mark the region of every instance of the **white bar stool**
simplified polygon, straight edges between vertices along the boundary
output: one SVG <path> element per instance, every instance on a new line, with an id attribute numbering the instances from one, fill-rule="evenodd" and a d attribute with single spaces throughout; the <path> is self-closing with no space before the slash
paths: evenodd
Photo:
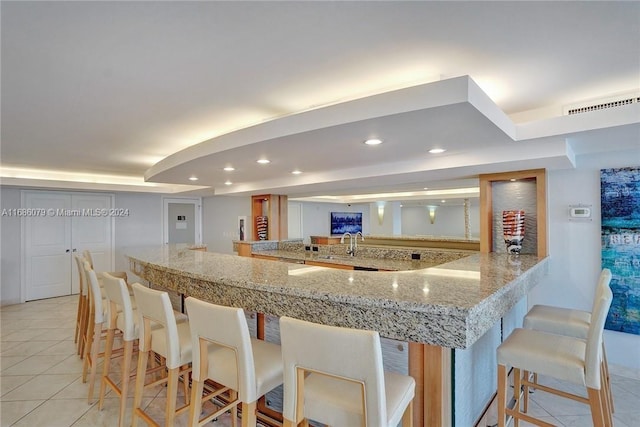
<path id="1" fill-rule="evenodd" d="M 89 309 L 88 304 L 87 285 L 85 282 L 85 276 L 83 264 L 84 264 L 84 258 L 80 255 L 76 254 L 74 257 L 77 266 L 79 278 L 79 292 L 78 307 L 74 340 L 77 345 L 77 353 L 82 359 L 84 356 L 84 346 L 85 340 L 82 338 L 86 335 L 86 331 L 88 320 Z"/>
<path id="2" fill-rule="evenodd" d="M 189 409 L 188 375 L 191 371 L 190 365 L 192 358 L 191 336 L 188 322 L 177 323 L 168 294 L 166 292 L 149 289 L 138 283 L 134 283 L 132 287 L 138 307 L 139 349 L 133 410 L 132 427 L 136 427 L 139 417 L 152 426 L 159 426 L 141 407 L 144 388 L 167 382 L 167 397 L 165 413 L 165 426 L 174 426 L 175 416 Z M 164 358 L 165 365 L 158 368 L 146 369 L 150 352 L 156 353 Z M 183 383 L 186 404 L 176 410 L 178 380 L 179 376 L 183 376 Z M 168 372 L 167 376 L 145 385 L 146 375 L 166 368 Z"/>
<path id="3" fill-rule="evenodd" d="M 379 334 L 374 331 L 350 329 L 316 324 L 282 316 L 280 320 L 281 341 L 284 364 L 284 427 L 298 426 L 302 422 L 306 425 L 310 419 L 332 426 L 395 427 L 401 420 L 404 427 L 412 426 L 412 408 L 415 391 L 415 381 L 412 377 L 390 372 L 384 372 Z"/>
<path id="4" fill-rule="evenodd" d="M 597 283 L 596 291 L 592 308 L 592 312 L 546 305 L 534 305 L 525 316 L 523 322 L 523 327 L 529 329 L 583 339 L 587 339 L 592 313 L 595 309 L 596 304 L 605 288 L 609 287 L 612 278 L 612 274 L 610 270 L 606 268 L 602 270 Z M 604 343 L 603 341 L 603 367 L 605 374 L 603 379 L 612 413 L 614 409 L 613 404 L 613 398 L 610 385 L 610 378 Z M 534 375 L 534 382 L 537 383 L 537 379 Z"/>
<path id="5" fill-rule="evenodd" d="M 91 269 L 95 269 L 94 264 L 91 253 L 88 249 L 83 251 L 83 256 L 89 263 L 91 267 Z M 108 272 L 110 275 L 115 277 L 124 279 L 126 283 L 128 283 L 128 279 L 127 274 L 126 272 L 121 271 L 119 272 Z M 97 275 L 99 279 L 102 279 L 102 274 L 104 273 L 101 273 Z"/>
<path id="6" fill-rule="evenodd" d="M 92 403 L 97 366 L 99 359 L 104 357 L 104 353 L 99 351 L 101 341 L 103 337 L 103 326 L 105 319 L 105 311 L 104 302 L 96 273 L 91 268 L 89 263 L 86 260 L 83 264 L 84 276 L 88 291 L 88 304 L 89 308 L 87 329 L 84 338 L 83 336 L 84 355 L 82 379 L 82 383 L 89 381 L 88 396 L 88 402 Z"/>
<path id="7" fill-rule="evenodd" d="M 526 414 L 528 407 L 528 388 L 531 387 L 563 397 L 572 399 L 590 405 L 594 427 L 612 427 L 612 418 L 602 378 L 602 339 L 605 321 L 613 296 L 611 290 L 607 284 L 596 302 L 596 307 L 592 314 L 586 341 L 582 339 L 527 329 L 515 329 L 512 333 L 497 349 L 498 369 L 498 427 L 506 426 L 508 415 L 513 417 L 516 421 L 521 419 L 542 426 L 553 426 Z M 529 380 L 529 373 L 545 375 L 585 386 L 588 394 L 587 398 L 538 384 Z M 514 367 L 514 391 L 515 407 L 511 409 L 507 408 L 508 366 Z M 521 399 L 524 404 L 521 411 Z M 519 397 L 522 389 L 523 398 Z M 520 371 L 524 373 L 523 379 Z"/>
<path id="8" fill-rule="evenodd" d="M 134 346 L 139 337 L 138 315 L 134 305 L 133 297 L 129 293 L 129 288 L 123 279 L 112 276 L 108 273 L 103 273 L 103 288 L 106 294 L 109 306 L 107 321 L 107 332 L 105 348 L 105 360 L 110 360 L 113 351 L 114 338 L 117 330 L 122 334 L 123 346 L 123 355 L 120 387 L 109 377 L 110 363 L 104 363 L 99 398 L 99 409 L 102 410 L 107 385 L 120 397 L 119 427 L 123 425 L 130 379 L 136 375 L 131 373 L 131 363 L 134 351 Z M 180 323 L 188 320 L 186 315 L 174 311 L 176 322 Z M 152 322 L 151 329 L 159 328 L 162 326 Z"/>
<path id="9" fill-rule="evenodd" d="M 283 383 L 282 353 L 279 345 L 251 338 L 242 308 L 225 307 L 212 304 L 189 297 L 184 301 L 189 314 L 193 349 L 192 392 L 190 414 L 190 426 L 201 426 L 231 409 L 232 425 L 237 427 L 237 405 L 242 405 L 242 427 L 255 427 L 257 422 L 256 409 L 258 399 Z M 201 418 L 202 403 L 229 391 L 230 401 L 221 408 Z M 204 382 L 209 379 L 223 387 L 203 396 Z"/>
<path id="10" fill-rule="evenodd" d="M 120 402 L 118 426 L 123 427 L 126 403 L 131 377 L 131 364 L 133 356 L 134 343 L 138 338 L 138 326 L 137 313 L 133 310 L 131 298 L 125 281 L 121 278 L 117 278 L 107 273 L 103 273 L 103 286 L 110 306 L 108 322 L 108 328 L 105 349 L 105 361 L 111 358 L 116 330 L 121 330 L 124 350 L 122 362 L 120 387 L 109 377 L 110 363 L 104 363 L 99 397 L 99 409 L 102 410 L 107 385 L 119 396 Z"/>

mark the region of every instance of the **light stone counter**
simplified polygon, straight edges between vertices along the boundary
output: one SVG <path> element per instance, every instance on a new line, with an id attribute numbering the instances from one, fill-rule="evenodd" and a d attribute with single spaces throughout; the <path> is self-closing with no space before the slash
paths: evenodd
<path id="1" fill-rule="evenodd" d="M 253 252 L 253 255 L 272 257 L 279 260 L 287 262 L 298 262 L 303 263 L 312 262 L 337 265 L 343 265 L 366 268 L 373 268 L 385 271 L 393 271 L 416 270 L 433 266 L 443 263 L 434 261 L 418 261 L 383 258 L 375 258 L 358 256 L 338 255 L 331 255 L 319 254 L 315 252 L 274 250 L 263 251 Z"/>
<path id="2" fill-rule="evenodd" d="M 281 316 L 288 316 L 331 325 L 377 330 L 384 337 L 457 349 L 467 349 L 509 311 L 539 280 L 546 273 L 547 261 L 528 254 L 513 257 L 503 254 L 477 254 L 433 267 L 408 271 L 386 272 L 351 271 L 287 263 L 221 254 L 180 249 L 170 246 L 128 248 L 125 253 L 135 274 L 157 285 L 218 304 L 241 307 L 249 310 Z"/>

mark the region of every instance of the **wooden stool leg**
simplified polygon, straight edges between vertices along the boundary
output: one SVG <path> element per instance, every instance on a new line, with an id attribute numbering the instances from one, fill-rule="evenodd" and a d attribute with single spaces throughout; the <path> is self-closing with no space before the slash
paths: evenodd
<path id="1" fill-rule="evenodd" d="M 100 344 L 100 340 L 102 331 L 102 324 L 94 324 L 94 332 L 91 344 L 91 348 L 89 358 L 90 358 L 89 363 L 91 366 L 91 371 L 89 375 L 88 402 L 90 404 L 92 403 L 94 387 L 95 383 L 95 379 L 97 371 L 98 357 Z"/>
<path id="2" fill-rule="evenodd" d="M 237 427 L 238 415 L 238 409 L 237 405 L 234 405 L 231 410 L 231 426 L 233 427 Z M 230 400 L 234 401 L 238 398 L 238 394 L 237 391 L 233 390 L 229 390 L 229 394 Z"/>
<path id="3" fill-rule="evenodd" d="M 89 352 L 91 346 L 94 333 L 95 325 L 92 321 L 88 325 L 86 333 L 83 339 L 85 343 L 83 347 L 83 351 L 84 357 L 83 365 L 82 382 L 85 383 L 87 382 L 87 378 L 90 360 L 89 359 Z"/>
<path id="4" fill-rule="evenodd" d="M 242 427 L 255 427 L 257 422 L 256 411 L 256 402 L 248 403 L 242 402 Z"/>
<path id="5" fill-rule="evenodd" d="M 144 388 L 146 373 L 146 369 L 149 356 L 149 351 L 140 351 L 138 357 L 138 362 L 136 374 L 136 381 L 134 398 L 132 420 L 132 427 L 137 427 L 137 410 L 140 409 L 141 405 Z"/>
<path id="6" fill-rule="evenodd" d="M 521 385 L 522 375 L 521 370 L 517 368 L 513 368 L 513 376 L 514 388 L 513 390 L 515 402 L 514 410 L 517 414 L 521 412 L 521 397 L 522 389 Z M 519 420 L 514 413 L 514 427 L 519 427 Z"/>
<path id="7" fill-rule="evenodd" d="M 179 374 L 179 368 L 174 368 L 172 369 L 167 369 L 168 373 L 167 395 L 166 410 L 165 418 L 166 422 L 166 426 L 173 426 L 175 422 L 177 393 Z"/>
<path id="8" fill-rule="evenodd" d="M 110 361 L 111 357 L 115 333 L 115 329 L 109 329 L 107 333 L 104 356 L 102 378 L 100 382 L 99 401 L 99 410 L 102 410 L 103 406 L 104 398 L 106 390 L 106 377 L 107 379 L 109 374 L 110 368 Z"/>
<path id="9" fill-rule="evenodd" d="M 204 382 L 198 381 L 192 379 L 191 401 L 190 405 L 189 414 L 190 426 L 199 426 L 199 419 L 202 408 L 202 397 L 204 385 Z"/>
<path id="10" fill-rule="evenodd" d="M 413 401 L 411 401 L 404 412 L 401 425 L 403 426 L 401 427 L 413 427 Z"/>
<path id="11" fill-rule="evenodd" d="M 119 427 L 124 426 L 124 421 L 129 384 L 131 376 L 131 365 L 133 354 L 133 340 L 129 341 L 124 341 L 124 352 L 122 366 L 122 377 L 120 390 L 121 392 L 120 398 L 119 419 Z M 105 357 L 105 363 L 107 360 Z"/>
<path id="12" fill-rule="evenodd" d="M 530 372 L 524 369 L 523 374 L 523 380 L 524 378 L 523 385 L 523 411 L 524 413 L 528 413 L 529 394 L 529 385 Z"/>
<path id="13" fill-rule="evenodd" d="M 609 396 L 607 390 L 601 382 L 601 389 L 599 390 L 603 409 L 603 417 L 606 425 L 613 426 L 612 409 L 610 403 Z"/>
<path id="14" fill-rule="evenodd" d="M 86 353 L 87 342 L 90 335 L 88 330 L 93 322 L 90 322 L 90 311 L 88 298 L 84 296 L 83 309 L 80 328 L 80 342 L 78 348 L 78 353 L 82 359 Z"/>
<path id="15" fill-rule="evenodd" d="M 610 375 L 609 371 L 604 342 L 602 344 L 602 352 L 603 358 L 602 363 L 604 372 L 603 377 L 606 382 L 606 389 L 607 397 L 609 401 L 609 406 L 611 413 L 615 412 L 612 392 L 611 389 Z"/>
<path id="16" fill-rule="evenodd" d="M 183 382 L 183 390 L 185 402 L 185 404 L 189 405 L 190 403 L 189 381 L 190 374 L 189 371 L 186 371 L 186 372 L 182 374 Z"/>
<path id="17" fill-rule="evenodd" d="M 591 409 L 592 419 L 594 427 L 605 427 L 604 421 L 604 417 L 600 391 L 592 388 L 587 388 L 590 405 Z"/>
<path id="18" fill-rule="evenodd" d="M 506 367 L 503 365 L 498 365 L 498 383 L 497 398 L 498 420 L 498 427 L 505 427 L 506 417 L 506 398 L 507 376 Z"/>
<path id="19" fill-rule="evenodd" d="M 80 330 L 80 325 L 82 317 L 82 295 L 80 295 L 78 299 L 78 307 L 77 311 L 76 324 L 74 336 L 74 343 L 78 343 L 79 336 Z"/>
<path id="20" fill-rule="evenodd" d="M 607 396 L 610 401 L 610 406 L 612 414 L 614 411 L 613 397 L 611 391 L 610 385 L 611 383 L 610 379 L 610 375 L 608 367 L 608 363 L 606 354 L 604 341 L 603 340 L 602 347 L 602 351 L 603 361 L 602 361 L 604 368 L 607 386 Z"/>

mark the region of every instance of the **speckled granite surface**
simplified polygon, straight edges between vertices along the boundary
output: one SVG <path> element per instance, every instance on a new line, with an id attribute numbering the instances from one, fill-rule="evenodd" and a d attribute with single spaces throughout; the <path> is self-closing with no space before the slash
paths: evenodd
<path id="1" fill-rule="evenodd" d="M 464 237 L 448 236 L 417 235 L 399 235 L 395 236 L 381 235 L 368 235 L 365 237 L 376 238 L 404 240 L 425 241 L 439 241 L 462 242 L 479 242 L 478 238 L 465 239 Z"/>
<path id="2" fill-rule="evenodd" d="M 538 260 L 536 256 L 524 255 L 514 258 L 504 254 L 476 254 L 434 267 L 408 271 L 386 272 L 351 271 L 249 258 L 223 254 L 186 250 L 168 246 L 129 248 L 125 253 L 135 274 L 155 284 L 214 303 L 240 307 L 250 310 L 281 316 L 285 315 L 320 323 L 356 328 L 377 330 L 385 337 L 462 349 L 470 346 L 493 325 L 546 274 L 547 260 Z"/>
<path id="3" fill-rule="evenodd" d="M 330 251 L 326 250 L 315 252 L 276 250 L 258 251 L 253 254 L 294 261 L 309 261 L 340 265 L 345 265 L 396 271 L 422 269 L 469 256 L 475 252 L 456 251 L 416 250 L 404 251 L 393 248 L 362 248 L 357 255 L 352 257 L 346 254 L 341 245 L 331 245 L 323 248 L 331 247 Z M 411 260 L 411 252 L 421 254 L 420 260 Z"/>

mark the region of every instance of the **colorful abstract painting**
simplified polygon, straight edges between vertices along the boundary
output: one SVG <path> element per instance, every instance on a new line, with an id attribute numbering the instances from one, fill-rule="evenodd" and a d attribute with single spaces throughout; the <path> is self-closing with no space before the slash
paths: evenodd
<path id="1" fill-rule="evenodd" d="M 602 267 L 611 269 L 613 275 L 611 286 L 614 297 L 612 305 L 604 328 L 617 331 L 640 335 L 640 167 L 627 167 L 629 168 L 605 169 L 601 170 L 602 252 Z"/>

